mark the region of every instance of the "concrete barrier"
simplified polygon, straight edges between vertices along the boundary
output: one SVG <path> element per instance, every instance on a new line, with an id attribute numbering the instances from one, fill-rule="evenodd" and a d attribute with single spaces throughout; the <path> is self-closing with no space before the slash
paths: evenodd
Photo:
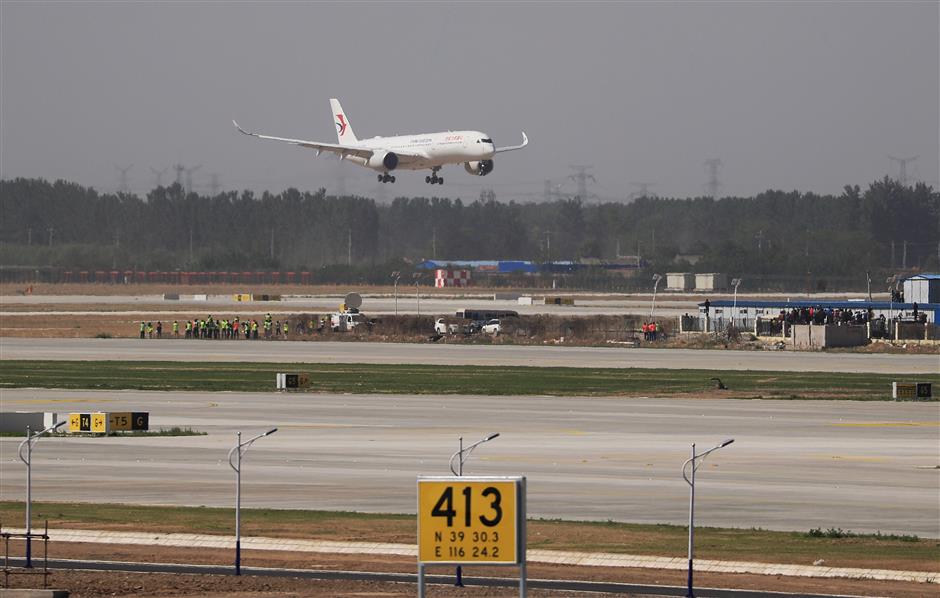
<path id="1" fill-rule="evenodd" d="M 860 346 L 868 343 L 868 335 L 866 326 L 848 325 L 841 326 L 831 325 L 793 325 L 792 330 L 793 347 L 804 348 L 845 347 Z"/>
<path id="2" fill-rule="evenodd" d="M 34 431 L 39 431 L 58 423 L 58 414 L 51 412 L 2 412 L 0 415 L 0 432 L 6 432 L 25 433 L 27 425 Z"/>

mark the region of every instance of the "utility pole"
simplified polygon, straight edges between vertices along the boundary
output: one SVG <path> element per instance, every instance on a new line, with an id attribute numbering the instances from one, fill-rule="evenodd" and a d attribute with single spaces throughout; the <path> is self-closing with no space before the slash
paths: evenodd
<path id="1" fill-rule="evenodd" d="M 184 165 L 178 163 L 172 167 L 176 173 L 176 181 L 175 179 L 176 184 L 182 187 L 183 183 L 182 173 L 187 170 Z"/>
<path id="2" fill-rule="evenodd" d="M 128 172 L 133 166 L 133 164 L 123 167 L 116 165 L 115 164 L 115 168 L 120 172 L 119 179 L 120 180 L 119 187 L 119 192 L 125 194 L 129 193 L 128 176 Z"/>
<path id="3" fill-rule="evenodd" d="M 568 178 L 573 180 L 577 183 L 578 191 L 577 197 L 583 202 L 587 200 L 587 180 L 589 179 L 595 183 L 597 182 L 594 176 L 586 172 L 588 170 L 594 167 L 590 165 L 569 165 L 571 169 L 575 170 L 575 174 L 569 175 Z"/>
<path id="4" fill-rule="evenodd" d="M 551 264 L 551 250 L 550 241 L 551 231 L 545 231 L 546 243 L 546 258 L 547 256 L 546 262 Z"/>
<path id="5" fill-rule="evenodd" d="M 655 193 L 651 193 L 649 189 L 657 183 L 650 182 L 631 182 L 630 185 L 637 187 L 638 190 L 630 194 L 627 198 L 631 200 L 644 197 L 653 198 L 657 197 Z"/>
<path id="6" fill-rule="evenodd" d="M 347 266 L 351 266 L 352 256 L 352 231 L 351 226 L 348 230 L 348 236 L 347 259 Z"/>
<path id="7" fill-rule="evenodd" d="M 187 194 L 192 192 L 193 186 L 193 181 L 192 176 L 194 172 L 202 167 L 201 164 L 194 167 L 186 168 L 186 190 Z"/>
<path id="8" fill-rule="evenodd" d="M 544 182 L 543 200 L 547 203 L 558 200 L 560 195 L 559 190 L 564 184 L 564 180 L 560 183 L 554 183 L 547 178 Z"/>
<path id="9" fill-rule="evenodd" d="M 907 167 L 907 163 L 917 160 L 919 156 L 915 156 L 907 158 L 898 158 L 888 155 L 889 160 L 899 163 L 899 169 L 897 181 L 903 186 L 907 186 L 908 182 Z"/>
<path id="10" fill-rule="evenodd" d="M 220 175 L 216 173 L 212 173 L 210 176 L 210 192 L 213 197 L 218 193 L 221 188 Z"/>
<path id="11" fill-rule="evenodd" d="M 169 169 L 169 167 L 160 170 L 150 167 L 150 171 L 151 170 L 155 177 L 155 188 L 162 187 L 162 179 L 164 175 Z"/>
<path id="12" fill-rule="evenodd" d="M 714 199 L 718 197 L 719 191 L 721 184 L 717 174 L 722 163 L 719 158 L 711 158 L 704 161 L 704 164 L 708 173 L 708 180 L 705 185 L 706 196 L 710 197 Z"/>
<path id="13" fill-rule="evenodd" d="M 54 233 L 55 230 L 54 227 L 48 227 L 47 231 L 48 231 L 49 248 L 53 247 Z"/>
<path id="14" fill-rule="evenodd" d="M 762 255 L 762 247 L 763 233 L 762 229 L 758 231 L 757 235 L 755 235 L 756 239 L 757 239 L 758 245 L 759 256 Z"/>
<path id="15" fill-rule="evenodd" d="M 905 270 L 907 269 L 907 244 L 908 244 L 907 240 L 904 240 L 903 243 L 902 248 L 903 246 L 902 253 L 902 269 Z"/>

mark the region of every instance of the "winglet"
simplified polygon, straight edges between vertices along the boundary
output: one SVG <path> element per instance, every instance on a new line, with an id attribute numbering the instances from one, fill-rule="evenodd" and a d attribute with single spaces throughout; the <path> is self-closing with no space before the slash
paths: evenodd
<path id="1" fill-rule="evenodd" d="M 237 130 L 242 133 L 246 135 L 252 136 L 256 136 L 256 134 L 252 133 L 251 133 L 240 127 L 238 123 L 233 119 L 232 121 Z"/>
<path id="2" fill-rule="evenodd" d="M 495 153 L 498 153 L 508 151 L 517 150 L 523 148 L 528 145 L 528 138 L 524 130 L 522 133 L 523 141 L 521 144 L 513 146 L 509 146 L 495 149 Z"/>

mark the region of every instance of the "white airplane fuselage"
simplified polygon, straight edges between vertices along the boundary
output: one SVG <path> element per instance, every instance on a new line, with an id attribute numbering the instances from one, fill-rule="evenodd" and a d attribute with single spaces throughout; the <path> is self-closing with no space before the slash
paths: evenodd
<path id="1" fill-rule="evenodd" d="M 445 132 L 387 137 L 376 137 L 361 140 L 355 145 L 364 148 L 401 153 L 415 154 L 423 156 L 407 163 L 399 163 L 397 170 L 417 170 L 433 168 L 451 164 L 460 164 L 470 161 L 492 159 L 495 154 L 495 147 L 491 141 L 483 142 L 490 139 L 486 134 L 476 131 L 454 131 Z M 386 169 L 381 163 L 373 165 L 366 159 L 358 156 L 347 155 L 343 159 L 366 167 L 385 173 Z"/>
<path id="2" fill-rule="evenodd" d="M 236 128 L 243 134 L 262 139 L 283 142 L 315 150 L 318 156 L 323 152 L 334 153 L 342 159 L 379 172 L 378 178 L 379 182 L 395 182 L 394 171 L 431 169 L 431 175 L 424 178 L 426 182 L 432 184 L 442 184 L 444 179 L 436 174 L 445 165 L 463 165 L 466 172 L 472 175 L 484 176 L 492 172 L 494 164 L 493 157 L 498 153 L 521 149 L 529 143 L 523 130 L 521 144 L 497 148 L 489 136 L 479 131 L 452 131 L 360 139 L 354 133 L 350 122 L 337 99 L 333 98 L 330 102 L 337 134 L 337 143 L 332 143 L 271 136 L 247 131 L 233 121 Z"/>

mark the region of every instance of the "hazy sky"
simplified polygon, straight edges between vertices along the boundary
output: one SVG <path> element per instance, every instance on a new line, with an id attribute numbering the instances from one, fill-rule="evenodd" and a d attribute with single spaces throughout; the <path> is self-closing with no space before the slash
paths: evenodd
<path id="1" fill-rule="evenodd" d="M 844 184 L 866 184 L 898 169 L 887 156 L 920 156 L 907 171 L 935 186 L 940 176 L 940 2 L 793 3 L 487 3 L 439 4 L 417 3 L 14 3 L 0 3 L 0 170 L 3 177 L 63 178 L 110 191 L 118 189 L 118 166 L 134 165 L 128 173 L 131 190 L 142 193 L 154 186 L 153 168 L 203 164 L 193 177 L 198 190 L 208 191 L 209 175 L 216 172 L 223 189 L 336 189 L 336 173 L 345 173 L 347 191 L 372 196 L 378 187 L 374 173 L 292 146 L 248 138 L 234 131 L 230 119 L 262 133 L 330 142 L 337 140 L 327 99 L 338 96 L 359 137 L 458 129 L 485 130 L 500 145 L 517 144 L 524 129 L 532 142 L 525 150 L 499 155 L 492 175 L 472 177 L 457 166 L 443 169 L 444 188 L 424 184 L 424 172 L 399 172 L 397 184 L 384 186 L 387 196 L 421 194 L 475 199 L 483 188 L 495 189 L 498 199 L 540 200 L 546 178 L 561 183 L 573 164 L 591 164 L 598 183 L 588 188 L 604 199 L 623 199 L 642 181 L 663 196 L 701 195 L 706 178 L 704 159 L 721 158 L 722 194 L 749 195 L 769 188 L 838 194 Z"/>

